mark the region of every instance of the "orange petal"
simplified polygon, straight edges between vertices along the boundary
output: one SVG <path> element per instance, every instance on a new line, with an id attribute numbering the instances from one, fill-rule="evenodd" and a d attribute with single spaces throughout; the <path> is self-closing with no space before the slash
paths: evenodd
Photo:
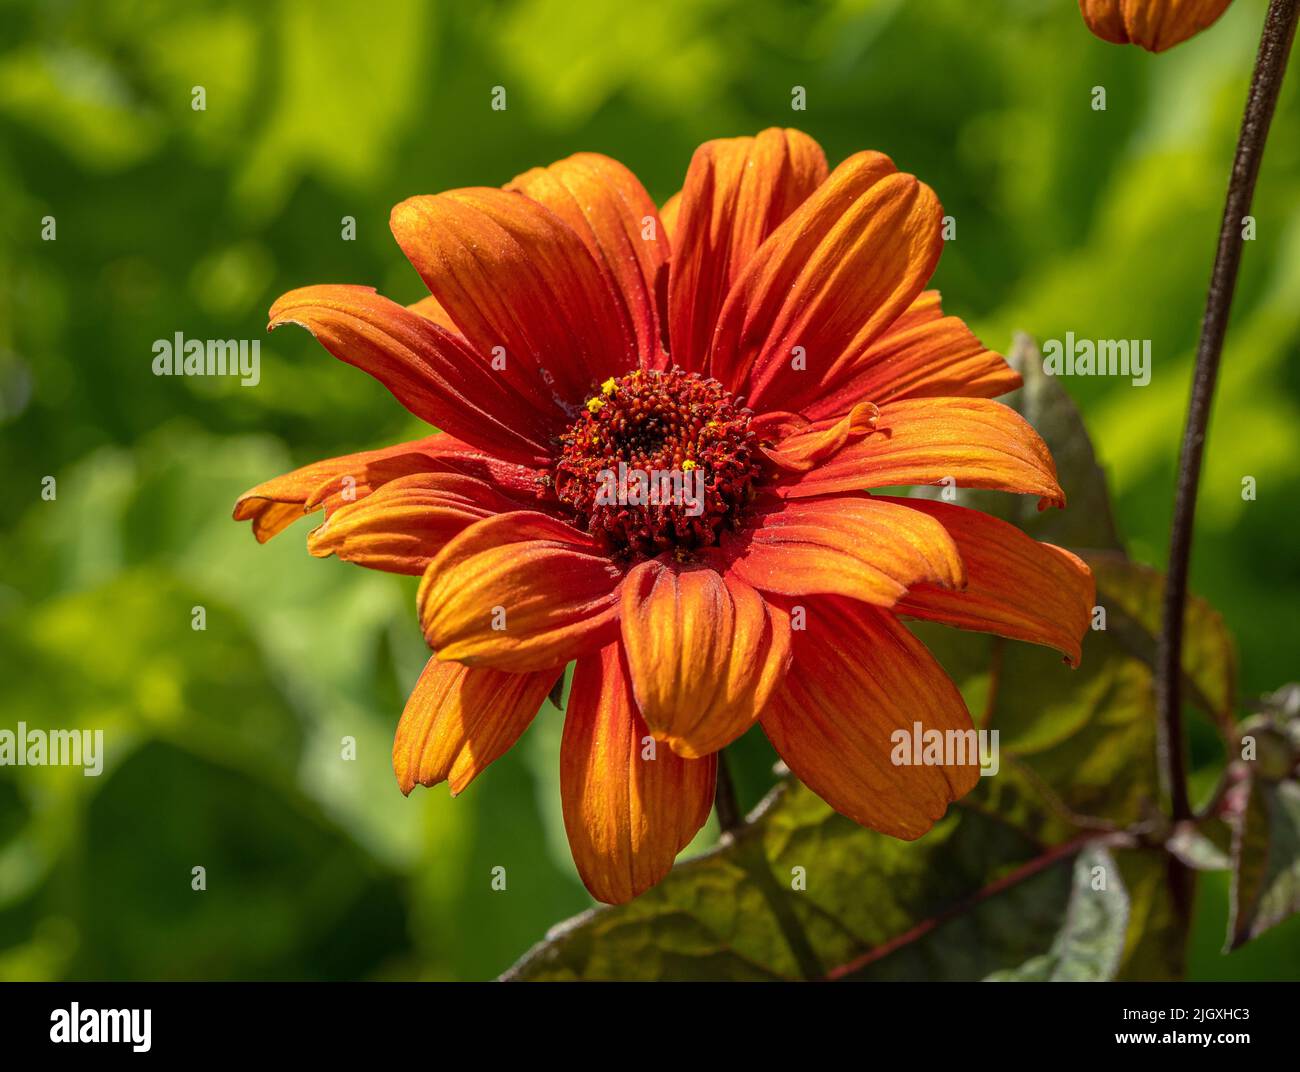
<path id="1" fill-rule="evenodd" d="M 406 306 L 408 310 L 430 320 L 451 332 L 459 335 L 459 329 L 451 318 L 449 314 L 433 296 L 430 295 Z"/>
<path id="2" fill-rule="evenodd" d="M 488 483 L 458 473 L 430 472 L 412 474 L 389 481 L 365 498 L 341 506 L 308 537 L 308 550 L 318 558 L 337 554 L 337 558 L 370 568 L 408 575 L 420 575 L 446 543 L 473 522 L 500 513 L 527 509 L 530 505 L 506 497 Z"/>
<path id="3" fill-rule="evenodd" d="M 485 668 L 473 668 L 431 657 L 427 663 L 403 711 L 394 739 L 393 764 L 401 792 L 408 795 L 416 785 L 432 786 L 448 779 L 452 796 L 461 793 L 478 774 L 513 745 L 537 713 L 558 676 L 556 671 L 516 674 Z"/>
<path id="4" fill-rule="evenodd" d="M 325 496 L 319 495 L 320 489 L 338 487 L 346 476 L 353 479 L 348 489 L 358 498 L 370 493 L 371 489 L 396 476 L 434 466 L 426 450 L 447 436 L 434 435 L 423 439 L 376 450 L 365 451 L 316 462 L 269 480 L 247 491 L 236 502 L 232 516 L 238 521 L 250 520 L 258 542 L 264 543 L 296 520 L 318 509 Z"/>
<path id="5" fill-rule="evenodd" d="M 667 198 L 659 210 L 659 214 L 666 236 L 672 241 L 676 231 L 681 202 L 681 190 Z"/>
<path id="6" fill-rule="evenodd" d="M 637 365 L 636 331 L 613 278 L 572 228 L 549 209 L 521 193 L 485 188 L 468 188 L 437 195 L 412 197 L 393 208 L 390 223 L 394 236 L 431 291 L 478 353 L 505 359 L 497 374 L 540 409 L 575 413 L 593 386 Z"/>
<path id="7" fill-rule="evenodd" d="M 1132 43 L 1152 52 L 1162 52 L 1186 40 L 1212 25 L 1226 10 L 1232 0 L 1079 0 L 1080 10 L 1089 29 L 1101 39 L 1118 44 Z"/>
<path id="8" fill-rule="evenodd" d="M 850 443 L 810 472 L 796 477 L 778 489 L 779 494 L 798 497 L 898 485 L 941 485 L 998 490 L 1040 496 L 1040 507 L 1065 504 L 1065 497 L 1058 484 L 1054 462 L 1045 443 L 1023 417 L 1009 407 L 995 401 L 976 398 L 922 398 L 882 404 L 874 432 Z"/>
<path id="9" fill-rule="evenodd" d="M 874 429 L 879 415 L 878 407 L 868 401 L 854 405 L 843 417 L 813 422 L 800 418 L 793 422 L 782 422 L 775 425 L 774 432 L 778 442 L 772 447 L 763 447 L 764 453 L 783 469 L 795 472 L 806 472 L 837 452 L 850 441 L 859 439 Z M 762 440 L 765 419 L 794 416 L 783 414 L 765 414 L 750 426 Z"/>
<path id="10" fill-rule="evenodd" d="M 994 397 L 1022 386 L 1021 378 L 1000 355 L 985 348 L 960 318 L 943 315 L 938 291 L 924 291 L 894 323 L 851 364 L 842 367 L 835 382 L 824 385 L 824 393 L 801 412 L 813 420 L 847 414 L 859 400 L 868 399 L 879 404 L 904 398 L 943 396 Z"/>
<path id="11" fill-rule="evenodd" d="M 431 460 L 435 471 L 459 472 L 490 484 L 503 494 L 524 502 L 539 502 L 538 508 L 543 509 L 545 505 L 542 500 L 552 504 L 556 501 L 550 489 L 550 465 L 540 468 L 531 468 L 496 457 L 448 434 L 440 434 L 425 440 L 424 452 Z M 381 462 L 378 466 L 372 465 L 368 471 L 373 474 L 377 468 L 383 470 L 393 463 Z"/>
<path id="12" fill-rule="evenodd" d="M 794 667 L 760 719 L 777 752 L 798 778 L 836 810 L 859 824 L 908 841 L 921 836 L 944 814 L 949 803 L 967 793 L 979 779 L 979 755 L 971 720 L 960 694 L 930 653 L 888 612 L 844 599 L 820 598 L 806 606 L 806 629 L 793 631 Z M 922 733 L 935 730 L 962 745 L 962 751 L 932 755 L 933 764 L 902 744 L 911 741 L 918 722 Z"/>
<path id="13" fill-rule="evenodd" d="M 620 620 L 624 645 L 638 707 L 654 735 L 683 757 L 698 758 L 723 748 L 751 726 L 789 665 L 789 619 L 782 609 L 769 606 L 752 587 L 707 565 L 685 568 L 670 559 L 645 561 L 630 571 L 622 587 Z"/>
<path id="14" fill-rule="evenodd" d="M 618 644 L 611 644 L 596 654 L 577 660 L 561 744 L 560 785 L 565 825 L 574 859 L 585 886 L 598 901 L 623 904 L 653 886 L 668 873 L 678 853 L 688 844 L 706 820 L 713 801 L 717 758 L 684 759 L 668 748 L 657 745 L 636 708 L 625 663 Z"/>
<path id="15" fill-rule="evenodd" d="M 546 168 L 534 168 L 511 181 L 505 188 L 519 191 L 548 208 L 575 231 L 591 253 L 615 281 L 635 331 L 642 367 L 663 366 L 656 301 L 656 279 L 668 262 L 669 244 L 654 203 L 634 174 L 617 161 L 597 153 L 577 153 Z"/>
<path id="16" fill-rule="evenodd" d="M 962 591 L 946 591 L 929 584 L 916 585 L 897 603 L 896 613 L 1053 647 L 1063 653 L 1072 665 L 1079 665 L 1082 639 L 1088 629 L 1095 598 L 1095 584 L 1089 567 L 1075 555 L 1059 547 L 1036 541 L 1011 524 L 977 511 L 946 502 L 918 499 L 891 500 L 931 516 L 942 523 L 954 541 L 966 567 L 967 585 Z"/>
<path id="17" fill-rule="evenodd" d="M 529 463 L 546 460 L 550 454 L 550 439 L 556 427 L 548 423 L 459 337 L 430 320 L 376 294 L 372 288 L 352 286 L 310 286 L 284 294 L 271 308 L 269 328 L 292 322 L 305 327 L 336 357 L 371 374 L 388 388 L 415 416 L 495 454 Z"/>
<path id="18" fill-rule="evenodd" d="M 942 524 L 920 511 L 865 496 L 845 496 L 811 500 L 787 500 L 757 516 L 749 530 L 724 538 L 723 550 L 735 575 L 762 591 L 793 596 L 838 594 L 882 606 L 893 606 L 913 584 L 928 582 L 952 588 L 965 583 L 963 568 L 956 546 Z"/>
<path id="19" fill-rule="evenodd" d="M 898 173 L 890 159 L 878 153 L 859 153 L 845 161 L 762 245 L 728 295 L 713 340 L 713 375 L 747 399 L 756 412 L 773 407 L 800 413 L 822 393 L 824 384 L 834 384 L 913 302 L 933 272 L 942 248 L 940 205 L 932 190 L 909 175 Z"/>
<path id="20" fill-rule="evenodd" d="M 770 128 L 756 136 L 706 141 L 696 151 L 689 166 L 672 229 L 673 252 L 668 289 L 670 348 L 673 362 L 687 370 L 707 371 L 715 326 L 729 290 L 765 240 L 824 180 L 828 171 L 824 154 L 817 143 L 799 131 Z"/>
<path id="21" fill-rule="evenodd" d="M 555 667 L 606 642 L 616 625 L 617 589 L 621 572 L 591 537 L 543 513 L 521 511 L 497 515 L 474 523 L 449 542 L 426 569 L 416 597 L 426 640 L 441 658 L 519 672 Z"/>

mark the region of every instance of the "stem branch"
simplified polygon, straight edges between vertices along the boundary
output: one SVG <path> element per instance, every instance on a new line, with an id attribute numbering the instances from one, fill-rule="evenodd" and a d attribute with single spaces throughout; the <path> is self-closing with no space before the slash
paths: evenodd
<path id="1" fill-rule="evenodd" d="M 1181 700 L 1181 655 L 1194 515 L 1208 420 L 1242 253 L 1244 217 L 1249 214 L 1269 126 L 1274 112 L 1295 31 L 1300 0 L 1271 0 L 1266 17 L 1229 184 L 1201 331 L 1179 467 L 1157 669 L 1161 764 L 1174 820 L 1188 819 L 1193 815 L 1188 794 Z"/>
<path id="2" fill-rule="evenodd" d="M 734 787 L 726 757 L 725 751 L 721 750 L 717 754 L 717 766 L 715 796 L 715 808 L 721 830 L 724 835 L 732 832 L 744 824 L 744 818 L 739 809 Z"/>

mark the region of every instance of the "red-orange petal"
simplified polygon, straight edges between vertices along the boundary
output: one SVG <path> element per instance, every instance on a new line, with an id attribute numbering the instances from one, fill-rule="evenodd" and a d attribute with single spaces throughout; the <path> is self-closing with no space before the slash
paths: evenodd
<path id="1" fill-rule="evenodd" d="M 667 198 L 660 209 L 659 214 L 664 230 L 670 241 L 670 246 L 676 231 L 681 203 L 681 190 Z"/>
<path id="2" fill-rule="evenodd" d="M 893 606 L 911 586 L 925 581 L 950 588 L 964 584 L 963 564 L 953 541 L 942 524 L 923 513 L 895 503 L 856 494 L 815 499 L 786 500 L 759 514 L 745 532 L 724 538 L 723 548 L 732 573 L 762 591 L 791 596 L 837 594 L 886 607 Z"/>
<path id="3" fill-rule="evenodd" d="M 453 796 L 461 793 L 478 774 L 512 746 L 536 715 L 557 677 L 557 670 L 517 674 L 486 668 L 474 668 L 430 658 L 407 702 L 398 725 L 393 745 L 393 766 L 402 794 L 409 794 L 416 785 L 432 786 L 446 780 Z"/>
<path id="4" fill-rule="evenodd" d="M 941 252 L 941 207 L 932 190 L 909 175 L 898 172 L 887 156 L 866 151 L 849 158 L 763 243 L 731 290 L 720 315 L 713 343 L 713 376 L 747 398 L 757 412 L 776 408 L 800 413 L 830 384 L 834 384 L 913 302 L 930 278 Z"/>
<path id="5" fill-rule="evenodd" d="M 712 804 L 716 772 L 716 756 L 688 760 L 657 743 L 638 712 L 620 645 L 615 643 L 577 662 L 562 735 L 560 785 L 565 825 L 578 873 L 594 898 L 609 903 L 625 903 L 659 882 L 670 870 L 677 854 L 688 844 L 707 819 Z"/>
<path id="6" fill-rule="evenodd" d="M 986 349 L 960 318 L 943 315 L 938 291 L 924 291 L 900 317 L 851 364 L 842 368 L 836 380 L 825 385 L 823 393 L 802 411 L 810 420 L 827 419 L 847 413 L 865 398 L 879 404 L 900 399 L 937 396 L 994 397 L 1022 386 L 1021 376 L 998 353 Z"/>
<path id="7" fill-rule="evenodd" d="M 446 310 L 432 294 L 407 305 L 408 310 L 430 320 L 451 332 L 459 335 L 459 329 Z"/>
<path id="8" fill-rule="evenodd" d="M 750 424 L 761 443 L 769 431 L 776 442 L 773 446 L 763 448 L 765 454 L 781 468 L 793 472 L 806 472 L 837 452 L 848 443 L 862 437 L 874 429 L 879 415 L 878 407 L 868 401 L 855 404 L 842 416 L 812 422 L 799 415 L 776 413 L 763 414 Z"/>
<path id="9" fill-rule="evenodd" d="M 668 287 L 670 350 L 674 364 L 691 371 L 708 371 L 714 331 L 729 290 L 766 239 L 827 177 L 827 161 L 818 143 L 799 131 L 770 128 L 756 136 L 706 141 L 696 150 L 688 169 L 671 227 L 673 252 Z"/>
<path id="10" fill-rule="evenodd" d="M 799 497 L 891 486 L 940 485 L 997 490 L 1040 496 L 1040 506 L 1066 504 L 1048 447 L 1029 423 L 1012 408 L 986 398 L 943 398 L 906 399 L 881 405 L 874 432 L 847 445 L 811 471 L 791 478 L 776 490 L 782 495 Z"/>
<path id="11" fill-rule="evenodd" d="M 458 337 L 433 321 L 383 297 L 367 287 L 326 285 L 300 288 L 284 295 L 271 307 L 269 328 L 292 322 L 307 328 L 334 356 L 371 374 L 388 388 L 401 403 L 417 417 L 464 440 L 500 456 L 531 464 L 548 459 L 554 428 Z"/>
<path id="12" fill-rule="evenodd" d="M 236 521 L 251 521 L 254 534 L 260 544 L 265 542 L 297 520 L 318 509 L 328 496 L 322 489 L 341 490 L 345 478 L 350 477 L 349 494 L 359 499 L 387 480 L 406 473 L 430 468 L 434 465 L 427 452 L 436 443 L 449 437 L 434 435 L 423 439 L 380 449 L 359 452 L 316 462 L 271 479 L 243 493 L 236 502 L 232 515 Z"/>
<path id="13" fill-rule="evenodd" d="M 1122 44 L 1132 43 L 1152 52 L 1162 52 L 1186 40 L 1210 26 L 1222 16 L 1232 0 L 1079 0 L 1080 10 L 1086 24 L 1096 36 L 1111 43 Z"/>
<path id="14" fill-rule="evenodd" d="M 539 410 L 570 416 L 595 384 L 638 365 L 636 331 L 611 274 L 593 256 L 581 237 L 555 213 L 522 193 L 486 188 L 471 188 L 411 198 L 394 207 L 389 223 L 398 244 L 474 349 L 485 356 L 503 358 L 505 367 L 493 370 Z"/>
<path id="15" fill-rule="evenodd" d="M 980 512 L 950 503 L 919 499 L 890 500 L 925 513 L 942 523 L 955 543 L 966 568 L 967 586 L 959 591 L 945 590 L 926 583 L 913 586 L 895 607 L 896 613 L 1052 647 L 1062 652 L 1070 663 L 1078 666 L 1095 599 L 1095 583 L 1088 565 L 1067 550 L 1034 540 L 1013 525 Z"/>
<path id="16" fill-rule="evenodd" d="M 605 643 L 616 629 L 617 591 L 622 572 L 589 536 L 555 518 L 536 512 L 524 511 L 496 515 L 474 523 L 452 539 L 429 565 L 421 581 L 417 597 L 420 618 L 428 643 L 442 658 L 518 672 L 554 668 Z"/>
<path id="17" fill-rule="evenodd" d="M 409 575 L 421 575 L 446 543 L 474 522 L 499 513 L 528 509 L 530 505 L 507 497 L 488 483 L 459 473 L 423 472 L 400 477 L 384 484 L 364 499 L 342 505 L 308 536 L 308 549 L 314 556 L 339 558 L 369 568 Z"/>
<path id="18" fill-rule="evenodd" d="M 685 567 L 670 559 L 646 561 L 631 569 L 621 589 L 620 625 L 637 704 L 652 733 L 685 758 L 698 758 L 723 748 L 750 728 L 789 666 L 789 619 L 782 609 L 770 605 L 750 586 L 735 576 L 724 576 L 709 564 Z"/>
<path id="19" fill-rule="evenodd" d="M 636 176 L 622 164 L 600 153 L 579 153 L 544 168 L 535 168 L 513 179 L 505 189 L 517 190 L 545 206 L 573 229 L 614 280 L 634 328 L 642 367 L 657 368 L 664 364 L 655 295 L 658 275 L 667 268 L 669 244 L 654 203 Z"/>
<path id="20" fill-rule="evenodd" d="M 837 811 L 860 824 L 908 841 L 921 836 L 944 814 L 949 803 L 967 793 L 979 779 L 979 754 L 970 717 L 958 690 L 923 645 L 904 628 L 891 613 L 849 600 L 821 597 L 806 606 L 806 628 L 792 632 L 795 664 L 760 719 L 777 752 L 797 777 Z M 899 759 L 924 760 L 903 744 L 911 741 L 918 722 L 922 732 L 960 733 L 964 751 L 931 757 L 945 762 L 898 763 Z"/>

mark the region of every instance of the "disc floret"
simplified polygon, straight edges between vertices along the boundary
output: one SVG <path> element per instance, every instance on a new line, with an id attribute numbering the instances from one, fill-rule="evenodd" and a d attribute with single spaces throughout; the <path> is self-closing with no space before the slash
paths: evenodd
<path id="1" fill-rule="evenodd" d="M 650 557 L 669 550 L 686 552 L 715 545 L 724 531 L 739 526 L 752 502 L 762 467 L 757 438 L 749 428 L 752 413 L 713 379 L 674 368 L 665 371 L 640 369 L 604 382 L 586 401 L 578 418 L 561 437 L 560 457 L 555 470 L 555 494 L 574 511 L 577 523 L 612 550 Z"/>

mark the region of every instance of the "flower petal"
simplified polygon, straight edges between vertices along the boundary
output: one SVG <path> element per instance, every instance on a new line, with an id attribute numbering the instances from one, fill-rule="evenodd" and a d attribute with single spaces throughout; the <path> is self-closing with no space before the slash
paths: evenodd
<path id="1" fill-rule="evenodd" d="M 655 736 L 685 758 L 699 758 L 728 745 L 752 725 L 789 665 L 789 618 L 781 608 L 769 606 L 754 589 L 735 576 L 724 576 L 710 565 L 683 567 L 670 558 L 643 562 L 630 571 L 621 589 L 620 621 L 627 661 L 639 710 Z"/>
<path id="2" fill-rule="evenodd" d="M 534 168 L 511 181 L 505 189 L 519 191 L 548 208 L 575 231 L 591 253 L 615 281 L 635 331 L 642 368 L 658 368 L 664 365 L 655 296 L 657 278 L 667 265 L 670 248 L 654 203 L 634 174 L 617 161 L 597 153 L 577 153 L 546 168 Z"/>
<path id="3" fill-rule="evenodd" d="M 359 501 L 343 504 L 308 536 L 308 550 L 317 557 L 335 556 L 368 568 L 419 576 L 448 541 L 474 522 L 495 514 L 528 509 L 530 505 L 507 497 L 486 482 L 459 473 L 423 472 L 394 479 Z"/>
<path id="4" fill-rule="evenodd" d="M 979 780 L 978 756 L 971 719 L 958 690 L 923 645 L 888 612 L 844 599 L 820 598 L 806 607 L 806 629 L 792 633 L 795 664 L 760 719 L 776 750 L 795 775 L 837 811 L 864 826 L 907 841 L 921 836 L 944 814 L 949 803 L 967 793 Z M 963 751 L 932 757 L 948 761 L 928 764 L 910 751 L 899 752 L 900 741 L 910 741 L 917 723 L 923 731 L 936 731 L 962 744 Z"/>
<path id="5" fill-rule="evenodd" d="M 855 404 L 843 417 L 811 422 L 798 415 L 771 413 L 760 416 L 750 425 L 762 441 L 765 437 L 765 430 L 770 428 L 776 443 L 771 447 L 763 447 L 764 453 L 781 468 L 793 472 L 806 472 L 837 452 L 849 442 L 861 438 L 874 429 L 879 415 L 879 408 L 869 401 Z"/>
<path id="6" fill-rule="evenodd" d="M 665 201 L 659 211 L 660 218 L 665 232 L 669 239 L 671 244 L 675 235 L 681 203 L 681 191 L 677 191 Z"/>
<path id="7" fill-rule="evenodd" d="M 425 441 L 424 452 L 432 462 L 430 468 L 436 471 L 458 472 L 488 483 L 504 495 L 526 502 L 534 503 L 534 509 L 545 510 L 556 501 L 550 487 L 550 466 L 532 468 L 505 460 L 478 449 L 446 433 L 431 437 Z M 373 474 L 377 466 L 371 466 L 368 472 Z M 380 463 L 381 469 L 389 463 Z"/>
<path id="8" fill-rule="evenodd" d="M 1090 30 L 1097 36 L 1109 42 L 1119 44 L 1133 43 L 1151 52 L 1162 52 L 1186 40 L 1212 25 L 1226 10 L 1232 0 L 1079 0 L 1081 13 Z"/>
<path id="9" fill-rule="evenodd" d="M 671 227 L 673 252 L 668 291 L 670 350 L 674 363 L 690 371 L 708 371 L 714 330 L 728 292 L 768 236 L 826 179 L 827 167 L 824 153 L 815 141 L 799 131 L 770 128 L 756 136 L 715 140 L 701 144 L 692 158 Z"/>
<path id="10" fill-rule="evenodd" d="M 398 244 L 477 353 L 505 358 L 499 375 L 540 410 L 571 417 L 595 384 L 638 365 L 636 332 L 613 278 L 570 226 L 543 205 L 520 193 L 486 188 L 468 188 L 437 195 L 413 197 L 394 207 L 389 223 Z"/>
<path id="11" fill-rule="evenodd" d="M 447 779 L 453 797 L 463 791 L 491 762 L 508 750 L 532 721 L 558 676 L 557 670 L 517 674 L 486 668 L 473 668 L 431 657 L 407 702 L 398 725 L 393 746 L 393 766 L 402 793 L 408 795 L 416 785 L 433 786 Z"/>
<path id="12" fill-rule="evenodd" d="M 909 175 L 898 172 L 888 157 L 878 153 L 859 153 L 845 161 L 762 245 L 728 294 L 713 340 L 713 375 L 747 399 L 757 413 L 772 407 L 800 413 L 840 378 L 914 301 L 933 272 L 941 251 L 941 207 L 932 190 Z"/>
<path id="13" fill-rule="evenodd" d="M 565 825 L 573 856 L 583 882 L 596 899 L 609 903 L 625 903 L 654 885 L 668 873 L 678 853 L 690 842 L 709 816 L 714 790 L 717 758 L 686 759 L 655 743 L 637 709 L 620 646 L 616 643 L 577 661 L 562 737 L 560 783 Z"/>
<path id="14" fill-rule="evenodd" d="M 607 642 L 616 627 L 617 589 L 622 573 L 591 538 L 559 520 L 538 512 L 522 511 L 497 515 L 474 523 L 449 542 L 425 570 L 416 599 L 426 640 L 441 658 L 519 672 L 556 667 Z"/>
<path id="15" fill-rule="evenodd" d="M 891 499 L 939 520 L 956 544 L 966 568 L 967 585 L 962 591 L 947 591 L 925 583 L 911 588 L 894 609 L 896 613 L 1053 647 L 1063 653 L 1072 665 L 1079 665 L 1083 637 L 1088 630 L 1095 598 L 1095 583 L 1089 567 L 1072 553 L 1050 544 L 1038 542 L 1007 522 L 955 504 L 921 499 Z"/>
<path id="16" fill-rule="evenodd" d="M 425 451 L 444 436 L 436 435 L 391 447 L 361 452 L 315 462 L 267 481 L 247 491 L 236 502 L 232 516 L 238 521 L 250 520 L 258 542 L 263 543 L 286 528 L 293 522 L 315 511 L 325 499 L 320 489 L 338 487 L 345 477 L 352 476 L 351 490 L 357 498 L 363 496 L 387 479 L 433 465 Z"/>
<path id="17" fill-rule="evenodd" d="M 459 329 L 446 310 L 432 294 L 405 306 L 408 310 L 434 322 L 452 333 L 459 335 Z"/>
<path id="18" fill-rule="evenodd" d="M 938 291 L 924 291 L 901 316 L 852 363 L 844 365 L 835 382 L 825 384 L 823 394 L 803 409 L 803 415 L 814 420 L 840 416 L 865 399 L 881 404 L 898 399 L 941 396 L 994 397 L 1022 386 L 1021 377 L 1000 355 L 985 348 L 960 318 L 943 315 Z"/>
<path id="19" fill-rule="evenodd" d="M 352 286 L 311 286 L 285 293 L 271 308 L 269 328 L 292 322 L 307 328 L 334 356 L 367 372 L 384 384 L 413 415 L 495 454 L 532 464 L 549 458 L 552 427 L 460 338 L 431 320 L 375 293 L 372 288 Z"/>
<path id="20" fill-rule="evenodd" d="M 1065 497 L 1057 481 L 1055 466 L 1047 446 L 1028 422 L 1008 406 L 982 398 L 944 398 L 906 399 L 881 405 L 874 432 L 849 444 L 808 473 L 796 476 L 777 490 L 780 495 L 799 497 L 898 485 L 938 485 L 951 480 L 950 486 L 991 489 L 1040 496 L 1040 509 L 1048 505 L 1065 506 Z"/>
<path id="21" fill-rule="evenodd" d="M 927 581 L 945 587 L 959 587 L 966 580 L 957 547 L 942 524 L 923 513 L 899 504 L 856 494 L 817 499 L 786 500 L 758 515 L 749 530 L 724 538 L 723 549 L 733 574 L 762 591 L 792 596 L 836 594 L 886 607 L 893 606 L 912 585 Z"/>

